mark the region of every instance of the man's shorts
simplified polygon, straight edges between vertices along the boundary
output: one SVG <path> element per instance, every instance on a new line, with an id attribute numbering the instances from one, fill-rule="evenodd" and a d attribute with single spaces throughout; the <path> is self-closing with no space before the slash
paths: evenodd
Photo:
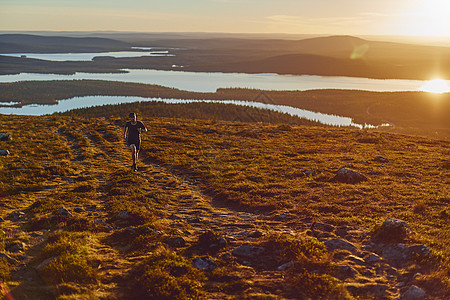
<path id="1" fill-rule="evenodd" d="M 133 141 L 127 141 L 127 145 L 130 146 L 133 144 L 135 145 L 136 150 L 140 150 L 140 145 L 141 141 L 139 140 L 135 140 Z"/>

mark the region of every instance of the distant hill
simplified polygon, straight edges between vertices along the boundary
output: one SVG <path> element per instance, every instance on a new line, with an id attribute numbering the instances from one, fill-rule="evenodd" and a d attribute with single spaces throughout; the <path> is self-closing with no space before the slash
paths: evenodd
<path id="1" fill-rule="evenodd" d="M 234 72 L 263 73 L 268 72 L 282 74 L 304 74 L 330 76 L 336 76 L 340 75 L 349 76 L 356 76 L 359 74 L 367 72 L 367 65 L 364 61 L 358 60 L 344 59 L 308 54 L 289 54 L 285 55 L 281 55 L 259 60 L 237 62 L 212 65 L 204 67 L 203 71 L 218 70 L 225 72 Z"/>
<path id="2" fill-rule="evenodd" d="M 111 39 L 92 37 L 82 37 L 76 38 L 72 37 L 52 36 L 41 36 L 25 34 L 2 34 L 0 37 L 0 53 L 19 53 L 23 52 L 44 53 L 69 52 L 94 52 L 120 50 L 128 50 L 131 46 L 127 43 Z"/>
<path id="3" fill-rule="evenodd" d="M 125 42 L 112 39 L 95 37 L 64 37 L 17 34 L 0 35 L 0 54 L 9 52 L 22 53 L 32 52 L 43 53 L 68 52 L 96 52 L 130 50 L 130 46 L 153 47 L 162 47 L 168 49 L 173 56 L 167 57 L 117 58 L 103 58 L 94 62 L 72 62 L 30 61 L 26 58 L 16 58 L 14 62 L 1 58 L 0 69 L 2 74 L 16 74 L 22 72 L 30 72 L 68 74 L 89 70 L 97 73 L 114 71 L 118 73 L 120 69 L 144 69 L 173 70 L 173 65 L 184 66 L 185 71 L 264 73 L 325 75 L 348 76 L 384 79 L 411 79 L 430 80 L 434 78 L 450 79 L 450 47 L 440 47 L 373 41 L 351 36 L 339 36 L 319 37 L 294 40 L 226 37 L 216 38 L 197 38 L 168 35 L 166 39 L 162 34 L 143 39 L 138 35 L 139 40 Z"/>

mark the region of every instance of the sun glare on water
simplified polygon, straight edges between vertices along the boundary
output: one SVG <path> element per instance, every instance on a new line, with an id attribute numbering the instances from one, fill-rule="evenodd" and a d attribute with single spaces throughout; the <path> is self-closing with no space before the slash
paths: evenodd
<path id="1" fill-rule="evenodd" d="M 445 93 L 450 92 L 450 88 L 444 80 L 440 79 L 435 79 L 430 81 L 429 81 L 420 88 L 420 91 L 428 92 L 433 93 Z"/>

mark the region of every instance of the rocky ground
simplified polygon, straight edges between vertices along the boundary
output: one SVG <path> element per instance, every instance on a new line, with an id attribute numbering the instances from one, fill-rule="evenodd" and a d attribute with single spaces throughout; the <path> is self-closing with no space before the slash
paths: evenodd
<path id="1" fill-rule="evenodd" d="M 432 254 L 426 245 L 411 243 L 408 239 L 412 229 L 402 220 L 388 219 L 377 230 L 346 224 L 333 225 L 310 218 L 299 219 L 288 211 L 257 212 L 238 209 L 216 199 L 200 179 L 185 170 L 152 160 L 143 151 L 138 172 L 133 173 L 130 168 L 128 149 L 119 142 L 112 142 L 104 138 L 100 144 L 96 135 L 104 137 L 112 132 L 120 135 L 120 128 L 111 124 L 106 135 L 87 125 L 83 129 L 91 145 L 88 149 L 91 160 L 75 160 L 86 153 L 87 149 L 79 147 L 79 141 L 63 131 L 57 131 L 62 143 L 70 148 L 78 168 L 76 172 L 44 179 L 39 191 L 24 191 L 12 197 L 3 197 L 0 209 L 1 224 L 6 238 L 5 251 L 0 255 L 7 260 L 11 272 L 7 284 L 14 299 L 128 299 L 131 295 L 128 287 L 130 275 L 137 264 L 153 251 L 133 251 L 132 237 L 140 235 L 143 230 L 156 237 L 158 243 L 184 256 L 198 269 L 206 274 L 231 263 L 240 285 L 223 287 L 220 281 L 208 280 L 206 298 L 227 299 L 288 299 L 303 298 L 302 294 L 294 295 L 285 290 L 287 274 L 296 268 L 297 258 L 278 258 L 268 243 L 274 235 L 281 234 L 297 239 L 315 238 L 326 247 L 328 258 L 331 262 L 333 275 L 347 291 L 335 298 L 381 299 L 437 299 L 442 295 L 427 292 L 419 286 L 423 276 L 420 272 L 428 267 Z M 61 218 L 61 223 L 68 224 L 72 220 L 85 220 L 89 225 L 89 255 L 96 258 L 91 260 L 99 279 L 97 284 L 62 283 L 50 285 L 40 272 L 58 258 L 58 254 L 44 259 L 41 254 L 52 232 L 59 228 L 42 228 L 30 229 L 30 224 L 36 221 L 40 205 L 45 206 L 47 199 L 92 185 L 92 191 L 85 191 L 84 201 L 64 201 L 41 215 L 47 218 Z M 154 207 L 142 206 L 142 210 L 153 211 L 157 217 L 152 226 L 138 226 L 133 223 L 134 215 L 127 210 L 114 209 L 110 199 L 111 173 L 126 174 L 137 178 L 130 188 L 143 189 L 156 199 Z M 12 154 L 8 157 L 25 169 L 29 158 Z"/>

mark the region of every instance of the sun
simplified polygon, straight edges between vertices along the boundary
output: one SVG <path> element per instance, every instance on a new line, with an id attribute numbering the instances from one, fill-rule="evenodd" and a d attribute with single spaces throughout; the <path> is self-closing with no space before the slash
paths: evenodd
<path id="1" fill-rule="evenodd" d="M 445 93 L 450 92 L 450 88 L 445 80 L 439 79 L 435 79 L 425 83 L 420 89 L 420 91 L 428 92 L 433 93 Z"/>

